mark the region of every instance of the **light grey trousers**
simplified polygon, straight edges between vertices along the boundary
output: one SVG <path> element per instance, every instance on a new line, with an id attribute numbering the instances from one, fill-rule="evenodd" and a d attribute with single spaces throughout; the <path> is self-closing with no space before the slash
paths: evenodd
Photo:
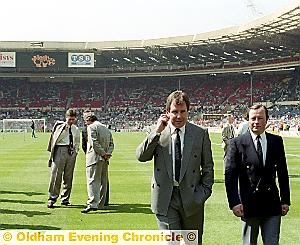
<path id="1" fill-rule="evenodd" d="M 105 201 L 106 197 L 108 178 L 108 166 L 107 162 L 103 161 L 102 161 L 97 162 L 97 163 L 87 167 L 86 168 L 87 188 L 88 196 L 87 207 L 102 209 L 104 206 Z"/>
<path id="2" fill-rule="evenodd" d="M 76 159 L 77 154 L 70 155 L 68 152 L 68 147 L 64 146 L 58 146 L 54 154 L 53 161 L 51 167 L 51 172 L 49 188 L 48 192 L 49 196 L 49 201 L 50 199 L 55 202 L 59 196 L 60 191 L 62 182 L 63 181 L 62 189 L 61 194 L 61 202 L 68 202 L 70 198 L 72 187 L 73 176 Z"/>
<path id="3" fill-rule="evenodd" d="M 174 188 L 173 190 L 171 199 L 167 214 L 166 216 L 157 214 L 156 216 L 157 222 L 159 229 L 164 230 L 198 230 L 198 244 L 202 244 L 202 240 L 204 220 L 204 204 L 199 211 L 195 214 L 191 216 L 186 217 L 184 213 L 180 192 L 178 188 Z"/>

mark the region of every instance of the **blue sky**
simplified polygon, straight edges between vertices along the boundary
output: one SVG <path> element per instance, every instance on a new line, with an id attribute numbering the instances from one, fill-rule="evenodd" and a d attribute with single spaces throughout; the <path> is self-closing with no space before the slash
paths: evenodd
<path id="1" fill-rule="evenodd" d="M 179 0 L 72 0 L 7 0 L 0 3 L 1 11 L 1 22 L 0 41 L 101 41 L 124 40 L 134 40 L 186 35 L 205 32 L 245 23 L 277 10 L 293 2 L 293 0 Z"/>

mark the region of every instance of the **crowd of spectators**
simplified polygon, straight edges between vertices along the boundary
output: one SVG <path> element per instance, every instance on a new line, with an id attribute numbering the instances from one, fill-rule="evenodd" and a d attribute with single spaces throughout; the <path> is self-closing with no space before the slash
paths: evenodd
<path id="1" fill-rule="evenodd" d="M 224 114 L 229 111 L 233 111 L 240 118 L 243 110 L 252 102 L 269 102 L 274 106 L 270 108 L 270 112 L 273 117 L 290 119 L 298 116 L 300 111 L 299 105 L 281 106 L 275 103 L 281 101 L 299 101 L 300 92 L 298 79 L 291 74 L 273 74 L 269 75 L 255 75 L 252 80 L 252 99 L 251 95 L 251 88 L 250 77 L 245 75 L 227 75 L 221 76 L 213 75 L 167 78 L 125 78 L 114 80 L 94 81 L 50 82 L 32 82 L 28 79 L 0 79 L 0 120 L 7 118 L 45 118 L 48 130 L 56 120 L 63 120 L 64 111 L 68 108 L 77 108 L 81 114 L 85 109 L 92 109 L 103 123 L 115 130 L 141 130 L 146 126 L 154 123 L 158 117 L 164 110 L 166 96 L 172 91 L 178 89 L 186 91 L 191 99 L 191 106 L 190 119 L 195 122 L 207 126 L 214 126 L 220 123 L 215 120 L 203 120 L 202 114 Z M 78 126 L 83 126 L 82 120 L 79 115 Z"/>

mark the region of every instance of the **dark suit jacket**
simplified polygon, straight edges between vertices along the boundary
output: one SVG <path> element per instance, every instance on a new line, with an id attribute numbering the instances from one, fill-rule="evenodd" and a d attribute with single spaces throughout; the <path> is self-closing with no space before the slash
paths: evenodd
<path id="1" fill-rule="evenodd" d="M 88 138 L 87 131 L 87 126 L 85 125 L 82 129 L 82 148 L 85 154 L 86 154 L 87 150 L 87 142 Z"/>
<path id="2" fill-rule="evenodd" d="M 186 217 L 190 216 L 200 211 L 203 207 L 204 203 L 211 194 L 214 180 L 213 159 L 212 160 L 211 144 L 207 130 L 187 122 L 185 130 L 181 169 L 179 183 L 179 188 L 183 203 L 183 207 Z M 138 160 L 142 162 L 149 161 L 154 157 L 154 168 L 151 186 L 151 205 L 152 211 L 156 214 L 166 215 L 170 202 L 174 183 L 173 178 L 172 142 L 169 124 L 161 134 L 161 136 L 157 136 L 155 132 L 151 132 L 148 136 L 138 147 L 136 152 Z"/>
<path id="3" fill-rule="evenodd" d="M 226 162 L 225 171 L 225 182 L 229 206 L 231 209 L 235 206 L 242 203 L 244 208 L 244 217 L 267 217 L 281 214 L 281 205 L 286 204 L 290 205 L 290 194 L 288 173 L 283 142 L 281 137 L 272 134 L 266 133 L 267 145 L 266 159 L 264 167 L 259 167 L 259 160 L 250 132 L 248 132 L 237 137 L 231 140 Z M 278 178 L 279 188 L 279 191 L 276 182 L 276 174 Z"/>

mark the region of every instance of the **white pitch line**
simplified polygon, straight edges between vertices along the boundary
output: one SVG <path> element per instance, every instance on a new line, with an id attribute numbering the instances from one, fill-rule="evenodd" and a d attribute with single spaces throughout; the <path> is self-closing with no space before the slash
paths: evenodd
<path id="1" fill-rule="evenodd" d="M 288 156 L 299 157 L 300 159 L 300 155 L 290 154 L 285 154 Z"/>

